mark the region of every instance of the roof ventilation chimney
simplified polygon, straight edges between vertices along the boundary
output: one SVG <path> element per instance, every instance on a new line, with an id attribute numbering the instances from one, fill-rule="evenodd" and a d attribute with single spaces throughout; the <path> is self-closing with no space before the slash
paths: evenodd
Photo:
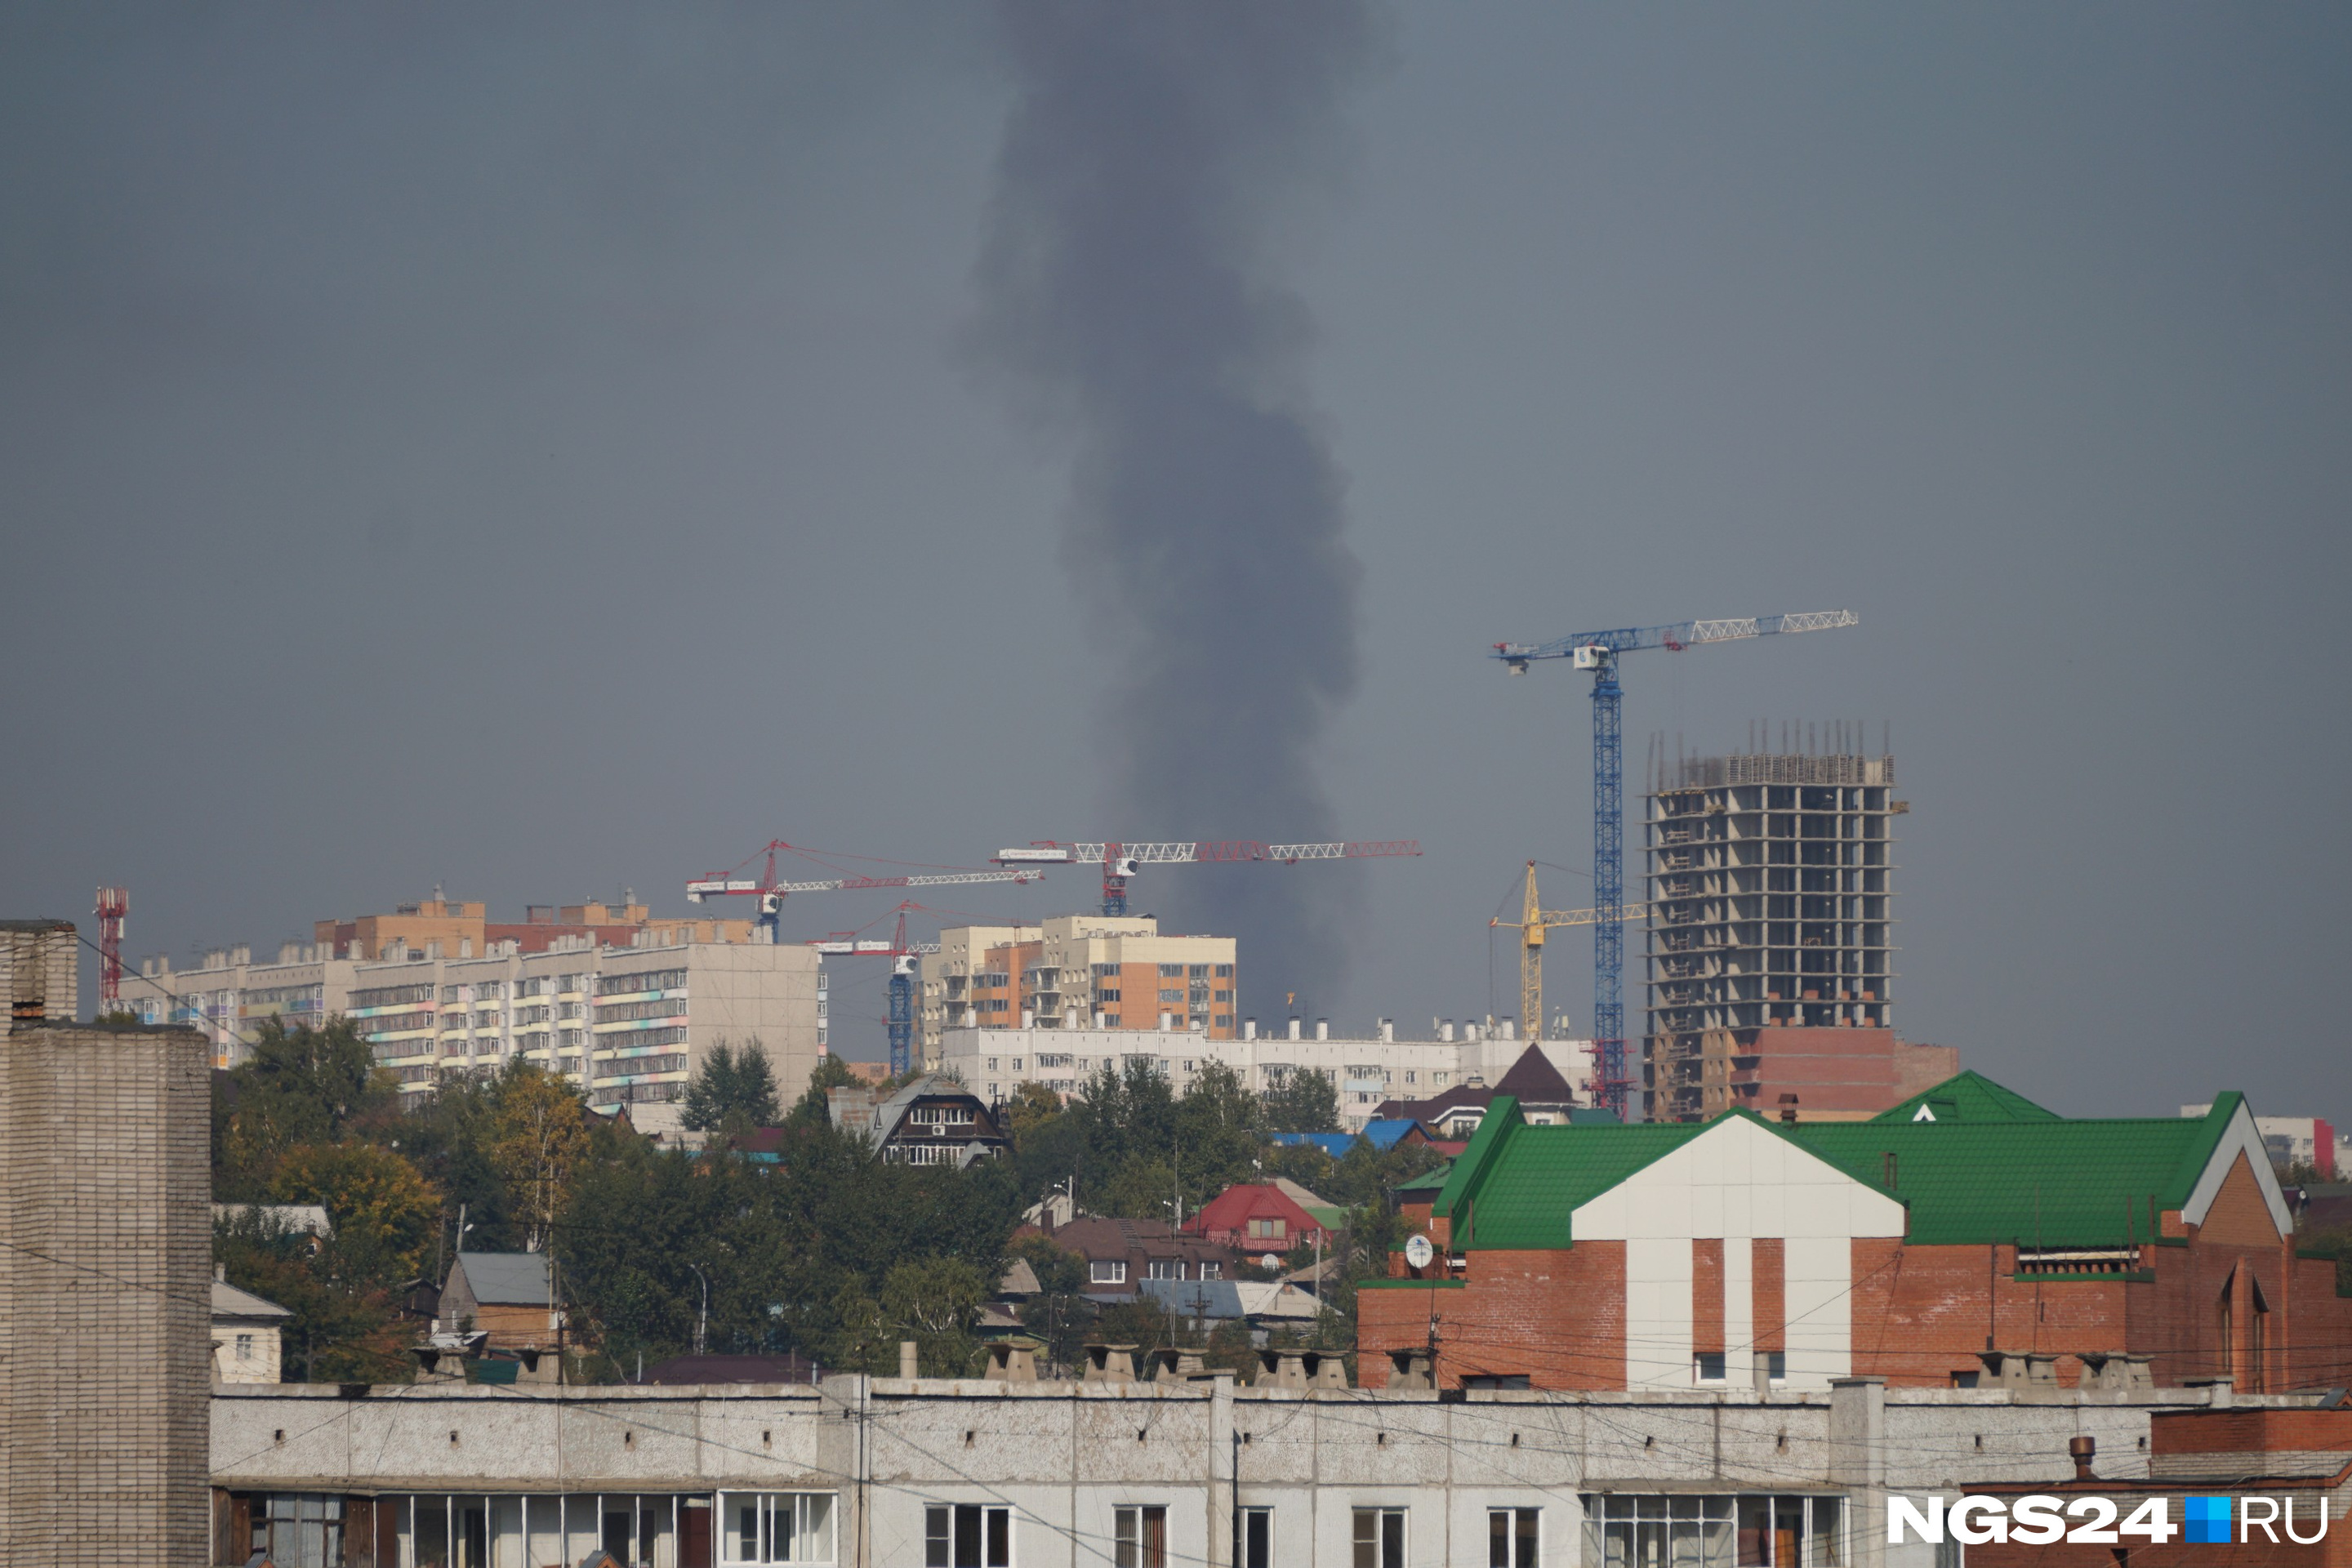
<path id="1" fill-rule="evenodd" d="M 2090 1482 L 2098 1479 L 2093 1468 L 2097 1446 L 2095 1438 L 2085 1434 L 2070 1438 L 2068 1450 L 2074 1468 L 2074 1478 L 2077 1482 Z"/>
<path id="2" fill-rule="evenodd" d="M 1778 1100 L 1780 1120 L 1783 1124 L 1793 1125 L 1798 1121 L 1800 1097 L 1792 1092 L 1780 1094 Z"/>

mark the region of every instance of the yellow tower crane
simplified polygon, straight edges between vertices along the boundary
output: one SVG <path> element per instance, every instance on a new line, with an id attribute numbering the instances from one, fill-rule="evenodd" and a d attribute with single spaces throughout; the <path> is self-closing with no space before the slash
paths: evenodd
<path id="1" fill-rule="evenodd" d="M 1596 909 L 1547 910 L 1540 909 L 1534 860 L 1528 862 L 1522 920 L 1517 922 L 1491 920 L 1490 928 L 1517 929 L 1521 931 L 1521 1024 L 1530 1040 L 1546 1038 L 1542 990 L 1542 959 L 1546 931 L 1550 929 L 1599 923 L 1601 912 Z M 1646 920 L 1651 908 L 1646 902 L 1622 905 L 1624 920 Z"/>

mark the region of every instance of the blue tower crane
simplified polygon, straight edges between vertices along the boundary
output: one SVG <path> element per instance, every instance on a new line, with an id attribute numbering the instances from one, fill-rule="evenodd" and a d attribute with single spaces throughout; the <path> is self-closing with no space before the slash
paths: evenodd
<path id="1" fill-rule="evenodd" d="M 1577 634 L 1538 645 L 1497 643 L 1491 653 L 1515 675 L 1526 675 L 1534 661 L 1567 658 L 1574 668 L 1592 671 L 1593 777 L 1594 1015 L 1595 1089 L 1599 1102 L 1623 1118 L 1629 1087 L 1622 987 L 1624 911 L 1622 842 L 1622 692 L 1616 666 L 1626 652 L 1656 647 L 1677 651 L 1701 644 L 1853 626 L 1859 618 L 1849 610 L 1706 621 Z M 1539 1029 L 1541 1020 L 1528 1020 L 1527 1026 Z"/>

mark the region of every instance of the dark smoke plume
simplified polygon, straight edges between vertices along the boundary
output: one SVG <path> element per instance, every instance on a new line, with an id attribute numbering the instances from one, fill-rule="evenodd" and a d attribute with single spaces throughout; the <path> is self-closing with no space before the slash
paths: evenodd
<path id="1" fill-rule="evenodd" d="M 1344 542 L 1344 483 L 1299 385 L 1308 329 L 1302 302 L 1271 273 L 1267 230 L 1314 181 L 1336 137 L 1339 97 L 1369 51 L 1368 16 L 1353 0 L 1232 4 L 1116 0 L 1013 4 L 1001 9 L 1018 91 L 1003 141 L 981 274 L 986 352 L 1018 377 L 1041 416 L 1076 438 L 1063 556 L 1096 616 L 1090 628 L 1109 679 L 1090 733 L 1110 772 L 1107 817 L 1084 832 L 1167 838 L 1322 839 L 1338 831 L 1316 760 L 1329 718 L 1358 680 L 1358 562 Z M 1160 913 L 1171 928 L 1240 936 L 1244 1009 L 1271 1018 L 1295 989 L 1302 1009 L 1327 1009 L 1342 972 L 1357 867 L 1328 865 L 1146 871 L 1130 907 Z M 1360 837 L 1397 830 L 1349 825 Z"/>

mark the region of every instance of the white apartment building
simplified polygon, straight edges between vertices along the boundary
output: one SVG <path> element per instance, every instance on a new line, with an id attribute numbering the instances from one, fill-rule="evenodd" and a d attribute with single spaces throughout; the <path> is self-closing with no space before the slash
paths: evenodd
<path id="1" fill-rule="evenodd" d="M 1289 1020 L 1279 1033 L 1260 1034 L 1254 1020 L 1244 1020 L 1241 1038 L 1215 1039 L 1204 1030 L 1181 1028 L 1171 1015 L 1157 1030 L 953 1026 L 943 1031 L 940 1069 L 953 1074 L 991 1104 L 1008 1097 L 1024 1082 L 1036 1081 L 1065 1096 L 1082 1093 L 1087 1078 L 1106 1067 L 1124 1072 L 1130 1063 L 1143 1062 L 1167 1076 L 1179 1094 L 1212 1061 L 1230 1067 L 1252 1090 L 1265 1093 L 1301 1069 L 1323 1072 L 1336 1084 L 1343 1129 L 1359 1131 L 1381 1103 L 1394 1099 L 1425 1099 L 1475 1078 L 1488 1084 L 1496 1083 L 1528 1045 L 1507 1021 L 1495 1028 L 1435 1021 L 1430 1039 L 1398 1038 L 1392 1021 L 1382 1020 L 1370 1037 L 1334 1037 L 1327 1021 Z M 1544 1054 L 1570 1083 L 1590 1096 L 1589 1042 L 1543 1041 Z"/>
<path id="2" fill-rule="evenodd" d="M 219 949 L 200 970 L 173 972 L 165 960 L 148 959 L 122 985 L 126 1004 L 147 1023 L 190 1023 L 214 1037 L 216 1067 L 231 1068 L 249 1055 L 255 1030 L 267 1016 L 315 1024 L 338 1015 L 352 1018 L 405 1094 L 423 1094 L 446 1075 L 499 1068 L 518 1057 L 574 1079 L 597 1109 L 673 1102 L 712 1045 L 761 1042 L 787 1103 L 803 1092 L 825 1043 L 825 984 L 817 954 L 803 944 L 656 942 L 605 948 L 569 936 L 542 952 L 524 954 L 509 941 L 479 956 L 446 957 L 437 943 L 386 963 L 336 960 L 316 945 L 287 943 L 276 963 L 254 964 L 247 948 Z"/>
<path id="3" fill-rule="evenodd" d="M 1236 942 L 1233 937 L 1162 933 L 1153 918 L 1079 914 L 1049 918 L 1036 926 L 961 926 L 942 931 L 940 951 L 922 959 L 919 1022 L 925 1065 L 936 1068 L 948 1027 L 1003 1027 L 1018 1021 L 1051 1027 L 1088 1027 L 1114 1031 L 1151 1031 L 1164 1014 L 1213 1039 L 1233 1039 L 1239 1034 Z"/>

